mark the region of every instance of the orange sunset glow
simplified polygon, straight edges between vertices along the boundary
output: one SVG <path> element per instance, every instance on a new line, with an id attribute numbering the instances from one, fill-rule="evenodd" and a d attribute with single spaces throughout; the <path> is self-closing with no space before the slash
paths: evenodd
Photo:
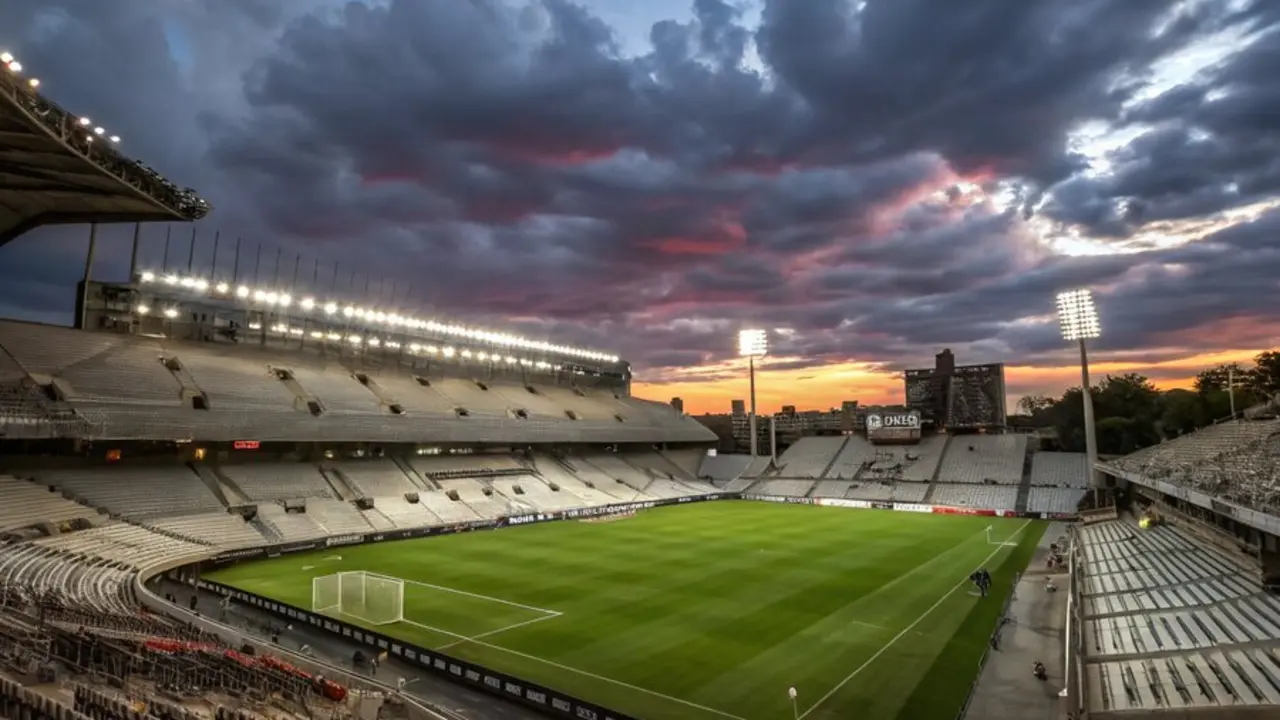
<path id="1" fill-rule="evenodd" d="M 853 363 L 792 370 L 769 370 L 767 359 L 756 367 L 757 410 L 762 414 L 778 412 L 783 405 L 793 405 L 799 410 L 825 410 L 839 407 L 843 400 L 856 400 L 865 405 L 892 405 L 904 402 L 902 376 Z M 714 367 L 690 370 L 687 380 L 660 382 L 634 381 L 632 391 L 639 397 L 664 403 L 680 396 L 687 413 L 694 415 L 728 413 L 731 399 L 746 399 L 748 395 L 747 364 L 735 362 Z M 1271 348 L 1208 352 L 1153 364 L 1092 359 L 1090 369 L 1094 383 L 1106 375 L 1134 373 L 1145 375 L 1161 390 L 1191 387 L 1198 372 L 1217 365 L 1236 362 L 1247 365 L 1258 353 Z M 1010 362 L 1005 368 L 1009 411 L 1014 412 L 1019 399 L 1027 394 L 1059 395 L 1065 388 L 1080 385 L 1079 365 L 1045 366 L 1025 366 Z M 718 379 L 698 380 L 700 374 L 714 374 Z M 736 371 L 737 377 L 720 377 Z M 928 366 L 931 359 L 920 364 Z"/>

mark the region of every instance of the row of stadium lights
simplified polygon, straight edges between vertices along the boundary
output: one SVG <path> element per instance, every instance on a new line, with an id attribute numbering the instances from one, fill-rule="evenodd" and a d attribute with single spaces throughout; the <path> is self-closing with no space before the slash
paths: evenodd
<path id="1" fill-rule="evenodd" d="M 420 330 L 513 348 L 571 356 L 593 361 L 618 363 L 618 356 L 586 349 L 548 343 L 512 335 L 423 320 L 392 313 L 329 301 L 322 303 L 311 296 L 297 300 L 297 307 L 308 313 L 319 311 L 327 317 L 389 325 L 393 328 Z M 274 308 L 287 309 L 295 305 L 295 299 L 288 293 L 240 285 L 234 288 L 227 282 L 213 282 L 199 277 L 182 277 L 173 274 L 161 275 L 148 271 L 140 274 L 142 284 L 161 283 L 168 286 L 204 293 L 211 292 L 215 297 L 236 299 Z M 556 367 L 543 361 L 531 361 L 497 353 L 474 352 L 470 350 L 413 343 L 407 348 L 416 354 L 440 355 L 447 358 L 460 357 L 547 369 Z M 396 342 L 351 335 L 344 338 L 351 344 L 398 349 L 402 346 Z M 272 332 L 301 337 L 306 333 L 303 329 L 278 324 L 271 328 Z M 344 340 L 341 334 L 312 331 L 309 335 L 315 339 Z M 166 308 L 162 314 L 171 319 L 178 315 L 176 308 Z M 135 309 L 141 315 L 149 314 L 151 309 L 144 304 Z M 258 331 L 262 327 L 254 322 L 249 329 Z"/>
<path id="2" fill-rule="evenodd" d="M 23 69 L 22 65 L 10 52 L 0 52 L 0 61 L 8 70 L 16 75 L 20 75 Z M 94 126 L 91 120 L 87 117 L 81 117 L 78 124 L 90 130 L 91 134 L 86 135 L 86 141 L 93 142 L 96 136 L 106 137 L 106 129 L 100 126 Z M 39 88 L 41 83 L 39 79 L 33 77 L 27 79 L 28 86 L 34 90 Z M 120 144 L 121 138 L 116 135 L 111 135 L 108 139 L 113 143 Z"/>

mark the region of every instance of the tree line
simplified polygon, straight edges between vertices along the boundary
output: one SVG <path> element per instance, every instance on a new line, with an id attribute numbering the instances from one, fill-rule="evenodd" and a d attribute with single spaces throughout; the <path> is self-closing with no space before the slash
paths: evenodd
<path id="1" fill-rule="evenodd" d="M 1145 376 L 1133 373 L 1106 377 L 1092 388 L 1098 450 L 1101 455 L 1123 455 L 1199 429 L 1231 416 L 1232 386 L 1237 414 L 1280 393 L 1280 351 L 1266 351 L 1257 355 L 1249 366 L 1234 363 L 1208 368 L 1197 375 L 1193 389 L 1158 390 Z M 1037 395 L 1022 397 L 1017 406 L 1021 418 L 1010 418 L 1022 425 L 1055 428 L 1062 451 L 1085 452 L 1085 437 L 1081 387 L 1069 389 L 1059 398 Z"/>

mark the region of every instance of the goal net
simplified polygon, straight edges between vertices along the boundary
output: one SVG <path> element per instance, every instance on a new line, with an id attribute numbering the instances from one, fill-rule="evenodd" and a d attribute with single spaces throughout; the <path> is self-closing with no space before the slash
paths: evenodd
<path id="1" fill-rule="evenodd" d="M 312 586 L 312 611 L 336 617 L 345 616 L 368 624 L 379 625 L 403 621 L 404 582 L 400 579 L 361 571 L 349 571 L 313 578 Z"/>

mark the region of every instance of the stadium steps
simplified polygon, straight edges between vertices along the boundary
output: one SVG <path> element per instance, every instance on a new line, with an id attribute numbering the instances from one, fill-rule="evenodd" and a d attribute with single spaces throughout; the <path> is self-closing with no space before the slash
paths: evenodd
<path id="1" fill-rule="evenodd" d="M 1031 485 L 1033 458 L 1032 454 L 1028 452 L 1024 459 L 1023 475 L 1019 484 L 1015 507 L 1015 510 L 1020 513 L 1027 512 Z"/>
<path id="2" fill-rule="evenodd" d="M 319 469 L 320 475 L 325 479 L 328 486 L 339 500 L 346 502 L 352 500 L 361 495 L 347 480 L 341 472 L 334 468 L 327 468 L 322 465 Z"/>
<path id="3" fill-rule="evenodd" d="M 933 499 L 933 495 L 937 487 L 935 482 L 931 481 L 928 485 L 928 489 L 921 501 L 922 504 L 931 504 Z M 936 481 L 936 471 L 934 479 Z"/>
<path id="4" fill-rule="evenodd" d="M 432 480 L 421 475 L 412 467 L 408 461 L 400 457 L 395 456 L 391 456 L 391 459 L 396 465 L 406 476 L 415 487 L 422 491 L 440 491 L 442 488 Z"/>
<path id="5" fill-rule="evenodd" d="M 378 509 L 375 503 L 374 509 L 366 510 L 359 510 L 362 516 L 369 525 L 373 528 L 375 532 L 383 532 L 397 530 L 397 525 L 388 516 Z"/>
<path id="6" fill-rule="evenodd" d="M 931 486 L 929 492 L 926 496 L 926 503 L 932 492 L 932 484 L 937 483 L 943 466 L 943 462 L 949 449 L 949 445 L 952 439 L 952 435 L 946 435 L 943 444 L 938 453 L 938 462 L 929 480 Z"/>
<path id="7" fill-rule="evenodd" d="M 273 524 L 265 520 L 260 516 L 256 516 L 254 519 L 249 521 L 249 524 L 265 537 L 270 543 L 279 543 L 283 541 L 283 537 Z"/>
<path id="8" fill-rule="evenodd" d="M 845 436 L 841 444 L 832 455 L 829 461 L 817 476 L 818 479 L 827 478 L 830 472 L 852 437 L 853 436 Z"/>
<path id="9" fill-rule="evenodd" d="M 213 493 L 218 498 L 228 507 L 233 507 L 251 504 L 241 489 L 214 464 L 199 463 L 190 465 L 196 474 Z"/>

